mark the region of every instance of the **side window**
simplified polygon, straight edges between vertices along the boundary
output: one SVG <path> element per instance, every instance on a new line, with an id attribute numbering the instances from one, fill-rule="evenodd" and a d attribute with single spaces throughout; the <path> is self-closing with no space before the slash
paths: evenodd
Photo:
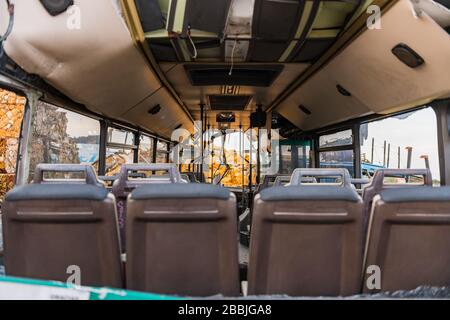
<path id="1" fill-rule="evenodd" d="M 309 140 L 281 140 L 280 143 L 280 174 L 290 174 L 297 168 L 310 168 L 310 151 L 311 149 Z"/>
<path id="2" fill-rule="evenodd" d="M 319 153 L 320 165 L 321 168 L 344 168 L 348 170 L 353 177 L 354 175 L 354 150 L 342 150 L 340 151 L 328 151 Z"/>
<path id="3" fill-rule="evenodd" d="M 106 168 L 105 172 L 106 176 L 113 176 L 119 174 L 122 165 L 126 163 L 133 163 L 134 161 L 135 144 L 133 132 L 121 129 L 110 127 L 108 130 L 107 144 L 106 155 Z"/>
<path id="4" fill-rule="evenodd" d="M 320 136 L 319 141 L 319 147 L 320 149 L 324 148 L 328 148 L 344 146 L 353 144 L 353 137 L 351 128 L 346 130 L 334 133 Z"/>
<path id="5" fill-rule="evenodd" d="M 167 156 L 168 158 L 168 146 L 166 142 L 158 141 L 157 144 L 157 150 L 156 163 L 167 163 L 168 161 Z"/>
<path id="6" fill-rule="evenodd" d="M 9 190 L 13 188 L 15 179 L 16 165 L 20 131 L 25 109 L 26 99 L 10 91 L 0 89 L 0 201 Z"/>
<path id="7" fill-rule="evenodd" d="M 355 175 L 354 164 L 354 143 L 353 134 L 351 129 L 348 129 L 337 132 L 320 136 L 319 139 L 319 164 L 320 168 L 346 168 L 353 177 Z"/>
<path id="8" fill-rule="evenodd" d="M 30 161 L 29 172 L 29 181 L 33 180 L 34 169 L 38 163 L 69 163 L 74 164 L 83 163 L 94 164 L 97 162 L 99 153 L 99 136 L 100 126 L 97 120 L 52 105 L 41 101 L 37 106 L 35 115 L 32 124 L 32 134 L 29 152 Z"/>
<path id="9" fill-rule="evenodd" d="M 437 136 L 437 125 L 435 111 L 430 107 L 423 109 L 390 117 L 385 119 L 371 122 L 361 125 L 360 133 L 362 146 L 361 147 L 362 175 L 365 177 L 371 177 L 376 169 L 381 168 L 411 168 L 416 169 L 428 167 L 431 171 L 435 186 L 440 184 L 440 177 L 438 147 Z M 399 184 L 406 181 L 400 178 L 395 181 L 386 181 Z"/>
<path id="10" fill-rule="evenodd" d="M 144 163 L 152 163 L 153 161 L 153 138 L 143 135 L 142 134 L 140 138 L 139 151 L 139 161 L 137 162 Z"/>

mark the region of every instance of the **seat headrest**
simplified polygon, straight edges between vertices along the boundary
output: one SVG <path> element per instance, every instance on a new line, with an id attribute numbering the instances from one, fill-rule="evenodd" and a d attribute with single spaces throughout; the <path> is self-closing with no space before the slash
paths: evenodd
<path id="1" fill-rule="evenodd" d="M 102 201 L 108 196 L 108 192 L 105 188 L 94 185 L 74 184 L 30 184 L 28 185 L 18 186 L 6 194 L 5 200 L 8 201 L 39 200 L 85 200 Z"/>
<path id="2" fill-rule="evenodd" d="M 176 183 L 174 184 L 154 184 L 144 185 L 134 190 L 131 194 L 131 198 L 135 200 L 159 199 L 184 198 L 182 199 L 201 198 L 210 198 L 224 200 L 228 200 L 230 197 L 230 191 L 224 187 L 206 184 L 190 184 Z"/>
<path id="3" fill-rule="evenodd" d="M 433 201 L 440 202 L 450 201 L 450 187 L 447 186 L 443 187 L 438 187 L 422 186 L 420 187 L 416 187 L 394 188 L 386 189 L 380 192 L 380 197 L 384 202 L 388 203 L 415 202 L 429 202 Z"/>
<path id="4" fill-rule="evenodd" d="M 104 186 L 103 182 L 99 180 L 96 173 L 94 169 L 91 165 L 85 164 L 51 164 L 41 163 L 36 166 L 33 181 L 34 184 L 47 184 L 44 178 L 44 172 L 63 173 L 85 173 L 85 178 L 81 180 L 81 182 L 89 185 Z M 53 179 L 49 181 L 56 182 L 57 184 L 80 183 L 80 181 L 76 181 L 72 179 L 59 179 L 53 180 Z"/>
<path id="5" fill-rule="evenodd" d="M 345 201 L 358 202 L 361 198 L 354 189 L 337 186 L 302 186 L 294 185 L 296 186 L 274 187 L 265 189 L 261 191 L 260 196 L 263 201 L 285 201 L 306 200 L 341 201 Z"/>

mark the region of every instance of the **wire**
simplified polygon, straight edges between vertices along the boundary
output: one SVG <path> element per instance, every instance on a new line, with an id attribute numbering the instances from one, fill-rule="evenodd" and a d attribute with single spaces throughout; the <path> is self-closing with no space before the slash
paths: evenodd
<path id="1" fill-rule="evenodd" d="M 11 33 L 13 28 L 14 22 L 14 4 L 11 4 L 10 0 L 6 0 L 6 2 L 8 7 L 9 17 L 10 15 L 8 26 L 6 31 L 4 35 L 2 36 L 0 36 L 0 57 L 2 57 L 4 53 L 4 49 L 3 44 L 7 39 Z"/>
<path id="2" fill-rule="evenodd" d="M 191 35 L 191 28 L 189 24 L 188 29 L 187 35 L 190 42 L 194 51 L 194 53 L 191 57 L 193 58 L 191 59 L 196 59 L 198 54 L 197 51 L 197 49 L 194 42 L 193 41 Z"/>
<path id="3" fill-rule="evenodd" d="M 229 73 L 229 76 L 231 76 L 233 71 L 234 65 L 234 56 L 235 48 L 237 43 L 237 39 L 235 37 L 235 39 L 232 50 L 231 57 L 231 65 Z"/>

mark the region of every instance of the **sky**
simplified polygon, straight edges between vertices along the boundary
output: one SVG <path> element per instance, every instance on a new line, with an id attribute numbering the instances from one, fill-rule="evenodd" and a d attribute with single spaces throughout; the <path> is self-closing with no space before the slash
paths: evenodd
<path id="1" fill-rule="evenodd" d="M 59 109 L 66 113 L 68 119 L 67 130 L 68 134 L 72 137 L 79 137 L 91 135 L 99 135 L 100 126 L 99 121 L 87 117 L 70 111 L 62 110 L 64 109 Z"/>
<path id="2" fill-rule="evenodd" d="M 391 144 L 390 167 L 397 168 L 398 158 L 398 148 L 400 145 L 401 154 L 400 159 L 402 168 L 406 168 L 407 154 L 406 147 L 413 147 L 411 168 L 425 168 L 425 164 L 424 159 L 420 159 L 420 155 L 428 155 L 433 179 L 439 180 L 439 164 L 437 134 L 437 122 L 434 110 L 431 108 L 426 108 L 415 112 L 405 119 L 391 118 L 369 123 L 368 128 L 368 137 L 361 148 L 361 152 L 370 162 L 371 152 L 372 136 L 375 140 L 374 163 L 383 165 L 383 147 L 384 141 Z"/>

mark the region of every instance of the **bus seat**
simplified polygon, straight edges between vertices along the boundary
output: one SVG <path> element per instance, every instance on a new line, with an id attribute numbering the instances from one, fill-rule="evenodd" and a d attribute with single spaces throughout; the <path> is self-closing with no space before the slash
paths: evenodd
<path id="1" fill-rule="evenodd" d="M 263 182 L 259 184 L 256 188 L 255 193 L 256 194 L 263 190 L 272 186 L 273 186 L 278 176 L 290 178 L 290 175 L 280 174 L 274 174 L 272 175 L 268 174 L 264 176 L 263 181 Z"/>
<path id="2" fill-rule="evenodd" d="M 192 172 L 181 172 L 182 175 L 185 175 L 189 178 L 184 180 L 186 180 L 190 182 L 191 183 L 199 183 L 199 181 L 198 181 L 196 173 Z"/>
<path id="3" fill-rule="evenodd" d="M 184 182 L 189 183 L 191 182 L 189 175 L 183 173 L 182 175 L 181 173 L 181 178 Z"/>
<path id="4" fill-rule="evenodd" d="M 274 181 L 273 186 L 283 186 L 287 184 L 289 184 L 291 177 L 289 176 L 277 176 Z"/>
<path id="5" fill-rule="evenodd" d="M 391 188 L 408 187 L 416 187 L 419 186 L 415 183 L 403 183 L 399 184 L 393 183 L 385 183 L 385 178 L 404 178 L 418 176 L 423 177 L 423 185 L 432 186 L 432 180 L 431 171 L 428 169 L 379 169 L 376 170 L 372 179 L 369 184 L 363 189 L 362 196 L 364 203 L 364 233 L 366 233 L 369 220 L 370 212 L 374 196 L 378 194 L 383 190 Z"/>
<path id="6" fill-rule="evenodd" d="M 81 285 L 96 286 L 122 287 L 122 269 L 120 257 L 120 247 L 116 216 L 114 196 L 103 187 L 97 185 L 97 177 L 92 167 L 83 165 L 37 165 L 33 183 L 16 187 L 6 195 L 2 216 L 3 222 L 4 248 L 6 273 L 11 276 L 61 281 L 66 282 L 72 274 L 81 280 Z M 44 171 L 59 172 L 85 172 L 86 178 L 84 183 L 60 180 L 56 183 L 44 183 L 42 177 Z"/>
<path id="7" fill-rule="evenodd" d="M 126 245 L 125 240 L 125 229 L 127 205 L 127 197 L 133 190 L 143 185 L 149 184 L 172 183 L 183 183 L 181 176 L 175 164 L 123 164 L 119 176 L 113 183 L 112 192 L 116 197 L 119 228 L 122 245 L 124 250 Z M 144 172 L 163 172 L 166 174 L 146 177 Z M 141 178 L 143 174 L 145 177 Z"/>
<path id="8" fill-rule="evenodd" d="M 134 190 L 128 200 L 127 227 L 127 289 L 188 296 L 208 296 L 221 293 L 226 296 L 237 296 L 239 291 L 238 249 L 235 195 L 225 188 L 213 185 L 201 184 L 168 184 L 164 185 L 148 185 Z"/>
<path id="9" fill-rule="evenodd" d="M 381 272 L 381 291 L 411 290 L 423 285 L 436 286 L 450 286 L 450 187 L 435 187 L 423 186 L 414 188 L 400 188 L 383 190 L 374 198 L 370 221 L 368 238 L 366 247 L 365 270 L 370 266 L 375 265 L 379 267 Z M 367 282 L 369 274 L 365 273 L 363 292 L 377 292 L 377 289 L 368 289 Z"/>
<path id="10" fill-rule="evenodd" d="M 362 212 L 363 206 L 362 199 L 350 185 L 348 171 L 336 169 L 307 169 L 306 176 L 322 177 L 327 175 L 340 176 L 344 182 L 341 186 L 304 183 L 306 184 L 267 188 L 255 197 L 249 262 L 248 283 L 249 295 L 276 294 L 285 294 L 293 296 L 332 296 L 357 294 L 360 289 L 362 261 Z M 301 181 L 303 173 L 297 172 L 296 180 Z"/>

